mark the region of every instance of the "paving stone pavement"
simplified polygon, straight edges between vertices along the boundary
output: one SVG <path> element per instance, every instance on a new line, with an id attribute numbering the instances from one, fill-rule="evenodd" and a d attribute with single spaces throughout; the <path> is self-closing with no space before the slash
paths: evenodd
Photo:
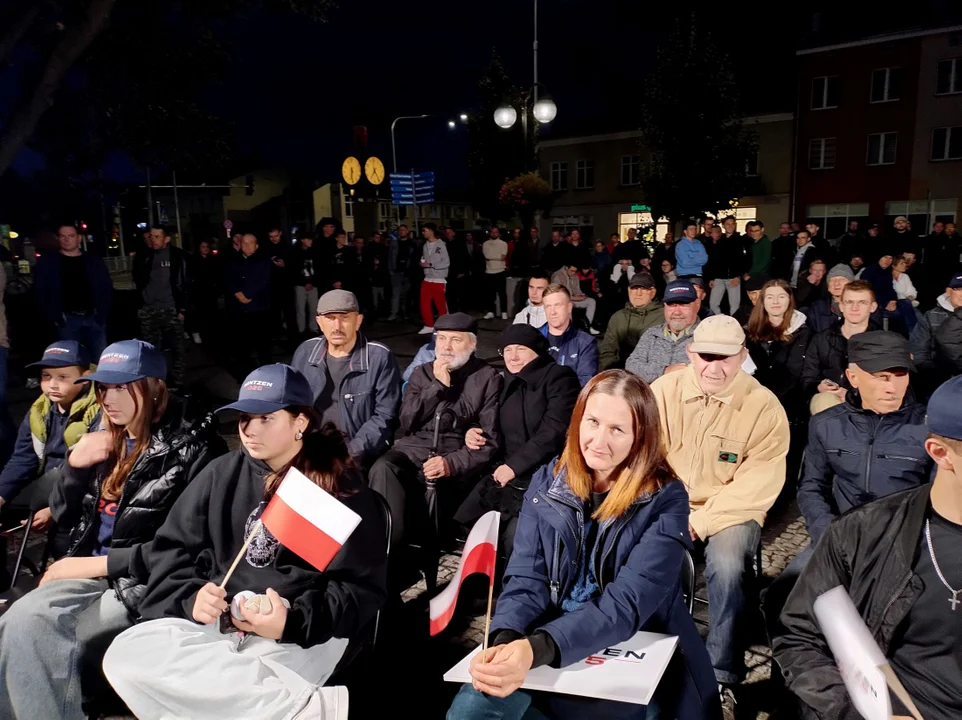
<path id="1" fill-rule="evenodd" d="M 809 539 L 796 504 L 792 502 L 770 517 L 762 535 L 763 576 L 766 582 L 777 576 L 808 543 Z M 214 399 L 233 400 L 236 396 L 238 383 L 214 363 L 208 346 L 194 346 L 188 343 L 188 381 L 196 388 L 201 388 Z M 459 609 L 460 620 L 452 623 L 454 630 L 440 637 L 450 646 L 447 653 L 426 668 L 426 672 L 442 672 L 452 665 L 450 658 L 455 658 L 481 644 L 484 625 L 483 609 L 473 617 L 468 616 L 463 609 Z M 415 334 L 421 324 L 370 322 L 365 324 L 363 330 L 370 339 L 386 343 L 394 352 L 404 369 L 427 338 Z M 757 644 L 750 647 L 745 658 L 748 673 L 745 686 L 762 687 L 769 678 L 771 653 L 765 644 Z M 508 323 L 498 320 L 486 321 L 480 320 L 478 333 L 479 345 L 478 356 L 501 368 L 502 363 L 497 351 L 497 340 L 501 329 Z M 402 594 L 403 605 L 419 618 L 426 613 L 427 590 L 423 579 Z M 17 421 L 26 412 L 37 391 L 11 386 L 11 413 Z M 439 588 L 449 582 L 456 569 L 460 557 L 450 554 L 442 556 L 438 577 Z M 221 429 L 232 449 L 240 445 L 233 418 L 222 418 Z M 754 703 L 760 708 L 756 717 L 760 720 L 766 720 L 772 707 L 770 702 L 763 696 Z M 696 602 L 695 617 L 704 633 L 708 619 L 708 608 Z M 698 567 L 695 596 L 705 596 L 703 568 Z M 434 684 L 429 692 L 442 694 L 451 689 Z M 275 360 L 286 361 L 290 356 L 277 352 Z M 373 716 L 352 711 L 352 718 Z M 107 720 L 120 720 L 130 716 L 116 716 Z M 8 566 L 12 566 L 12 558 L 8 558 Z M 10 543 L 11 552 L 16 543 Z"/>

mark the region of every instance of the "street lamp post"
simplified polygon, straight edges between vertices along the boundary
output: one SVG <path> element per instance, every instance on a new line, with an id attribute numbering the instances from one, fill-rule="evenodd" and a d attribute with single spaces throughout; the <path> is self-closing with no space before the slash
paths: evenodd
<path id="1" fill-rule="evenodd" d="M 557 115 L 557 106 L 547 93 L 537 98 L 538 85 L 536 82 L 522 99 L 521 106 L 521 112 L 523 135 L 526 157 L 529 142 L 528 131 L 528 118 L 529 108 L 536 122 L 546 124 L 552 121 Z M 494 122 L 503 129 L 509 129 L 514 126 L 518 116 L 517 109 L 508 102 L 498 107 L 494 114 Z M 525 168 L 527 172 L 527 163 L 525 159 Z"/>
<path id="2" fill-rule="evenodd" d="M 401 120 L 409 120 L 424 119 L 431 116 L 427 114 L 420 114 L 422 115 L 400 116 L 394 119 L 391 126 L 391 135 L 392 153 L 393 171 L 396 175 L 398 171 L 396 152 L 395 131 L 396 124 Z M 396 206 L 396 220 L 399 228 L 400 223 L 400 206 Z M 415 225 L 418 219 L 415 217 Z"/>

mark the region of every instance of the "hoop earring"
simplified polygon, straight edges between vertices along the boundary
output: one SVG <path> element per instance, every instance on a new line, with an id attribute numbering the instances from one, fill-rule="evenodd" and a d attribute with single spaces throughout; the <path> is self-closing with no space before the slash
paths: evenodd
<path id="1" fill-rule="evenodd" d="M 299 441 L 302 440 L 303 436 L 303 432 L 302 431 L 298 431 L 295 436 L 295 440 Z"/>

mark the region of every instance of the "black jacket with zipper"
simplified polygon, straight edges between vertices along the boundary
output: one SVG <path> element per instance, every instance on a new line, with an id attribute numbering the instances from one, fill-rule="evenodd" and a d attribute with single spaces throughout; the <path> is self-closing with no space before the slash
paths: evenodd
<path id="1" fill-rule="evenodd" d="M 838 519 L 829 526 L 790 594 L 780 618 L 785 630 L 773 638 L 774 658 L 782 669 L 788 688 L 801 700 L 804 719 L 858 720 L 861 716 L 855 708 L 813 610 L 813 603 L 822 594 L 838 586 L 845 588 L 883 653 L 889 655 L 896 632 L 923 590 L 923 582 L 912 570 L 915 561 L 927 511 L 931 485 L 892 495 L 854 509 Z"/>
<path id="2" fill-rule="evenodd" d="M 932 468 L 932 461 L 923 447 L 927 432 L 925 425 L 926 407 L 917 403 L 909 390 L 899 410 L 882 415 L 863 409 L 857 391 L 849 390 L 844 403 L 811 417 L 803 473 L 799 485 L 797 499 L 814 545 L 834 518 L 839 514 L 877 499 L 927 482 Z"/>
<path id="3" fill-rule="evenodd" d="M 805 398 L 809 399 L 817 393 L 818 385 L 824 380 L 831 380 L 841 387 L 848 389 L 850 384 L 845 374 L 848 364 L 847 348 L 849 340 L 842 334 L 841 330 L 844 319 L 840 317 L 833 326 L 814 335 L 809 344 L 802 373 L 801 381 Z M 868 331 L 882 329 L 871 320 L 868 326 Z"/>
<path id="4" fill-rule="evenodd" d="M 132 616 L 137 617 L 137 609 L 149 573 L 147 559 L 154 536 L 182 491 L 212 459 L 227 451 L 226 443 L 217 433 L 217 424 L 212 413 L 194 411 L 187 400 L 171 397 L 165 414 L 155 427 L 148 446 L 134 464 L 124 481 L 107 558 L 108 580 Z M 55 488 L 50 497 L 50 510 L 59 527 L 71 530 L 69 556 L 88 556 L 96 546 L 99 521 L 98 505 L 102 484 L 112 468 L 112 461 L 107 461 L 88 468 L 72 468 L 67 461 L 62 465 L 64 478 Z"/>
<path id="5" fill-rule="evenodd" d="M 349 469 L 339 478 L 337 499 L 361 517 L 359 524 L 323 572 L 278 542 L 266 529 L 262 529 L 226 584 L 228 598 L 245 589 L 262 594 L 270 587 L 291 605 L 280 642 L 309 647 L 337 638 L 354 638 L 386 602 L 386 532 L 383 513 L 357 470 Z M 155 537 L 150 558 L 151 576 L 141 607 L 144 619 L 175 617 L 191 620 L 196 593 L 208 582 L 220 582 L 268 503 L 265 497 L 265 480 L 271 469 L 241 448 L 215 460 L 182 495 Z"/>

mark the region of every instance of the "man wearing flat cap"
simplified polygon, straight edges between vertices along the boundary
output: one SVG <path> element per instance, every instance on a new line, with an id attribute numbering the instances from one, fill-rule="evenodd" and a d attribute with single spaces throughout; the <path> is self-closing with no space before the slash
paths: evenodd
<path id="1" fill-rule="evenodd" d="M 383 496 L 390 506 L 393 520 L 392 541 L 398 543 L 406 539 L 423 542 L 430 532 L 423 481 L 419 481 L 419 471 L 425 480 L 437 481 L 439 492 L 444 494 L 443 485 L 461 479 L 490 462 L 496 455 L 501 445 L 501 435 L 498 423 L 498 403 L 502 388 L 502 378 L 494 368 L 475 356 L 477 346 L 476 321 L 465 313 L 441 315 L 436 322 L 436 359 L 417 368 L 405 389 L 400 410 L 400 429 L 394 447 L 375 463 L 369 473 L 369 486 Z M 480 427 L 486 438 L 486 446 L 473 452 L 465 444 L 465 433 L 471 427 Z"/>
<path id="2" fill-rule="evenodd" d="M 533 327 L 519 324 L 510 326 L 503 331 L 500 340 L 500 351 L 505 363 L 505 382 L 499 405 L 499 422 L 504 440 L 502 449 L 488 466 L 491 473 L 480 480 L 456 514 L 455 519 L 468 527 L 489 510 L 499 510 L 501 514 L 501 553 L 510 557 L 514 534 L 524 494 L 535 471 L 561 453 L 572 414 L 580 389 L 580 383 L 573 369 L 557 364 L 551 356 L 547 339 Z M 481 451 L 488 443 L 480 427 L 472 427 L 467 433 L 465 444 L 472 451 Z"/>
<path id="3" fill-rule="evenodd" d="M 318 300 L 316 320 L 323 336 L 306 340 L 295 352 L 291 365 L 307 378 L 314 393 L 314 406 L 324 422 L 332 422 L 345 434 L 349 452 L 356 461 L 365 466 L 369 465 L 388 449 L 397 425 L 397 417 L 400 398 L 401 376 L 396 358 L 386 346 L 368 340 L 359 330 L 363 320 L 355 294 L 345 290 L 330 290 Z"/>
<path id="4" fill-rule="evenodd" d="M 809 547 L 798 555 L 772 584 L 764 597 L 764 613 L 772 636 L 779 634 L 777 619 L 787 596 L 822 536 L 835 518 L 853 508 L 896 492 L 917 487 L 928 482 L 933 463 L 925 450 L 925 407 L 916 402 L 909 387 L 909 372 L 914 369 L 907 340 L 897 333 L 877 330 L 854 334 L 848 342 L 848 364 L 845 374 L 850 385 L 844 402 L 813 416 L 810 422 L 804 466 L 796 497 L 811 539 Z"/>
<path id="5" fill-rule="evenodd" d="M 661 323 L 664 317 L 663 304 L 656 299 L 657 291 L 653 277 L 648 272 L 639 272 L 634 274 L 628 283 L 628 302 L 624 308 L 614 313 L 609 320 L 607 330 L 599 346 L 599 370 L 623 368 L 626 360 L 635 348 L 642 334 L 650 328 Z"/>
<path id="6" fill-rule="evenodd" d="M 689 530 L 693 541 L 705 547 L 707 589 L 712 617 L 706 642 L 718 682 L 729 692 L 741 679 L 745 646 L 746 579 L 750 579 L 766 516 L 785 483 L 789 433 L 788 417 L 774 394 L 741 368 L 747 354 L 744 329 L 732 317 L 721 315 L 707 318 L 697 325 L 687 348 L 690 364 L 683 370 L 666 374 L 650 384 L 659 409 L 668 462 L 688 489 L 690 500 Z"/>

